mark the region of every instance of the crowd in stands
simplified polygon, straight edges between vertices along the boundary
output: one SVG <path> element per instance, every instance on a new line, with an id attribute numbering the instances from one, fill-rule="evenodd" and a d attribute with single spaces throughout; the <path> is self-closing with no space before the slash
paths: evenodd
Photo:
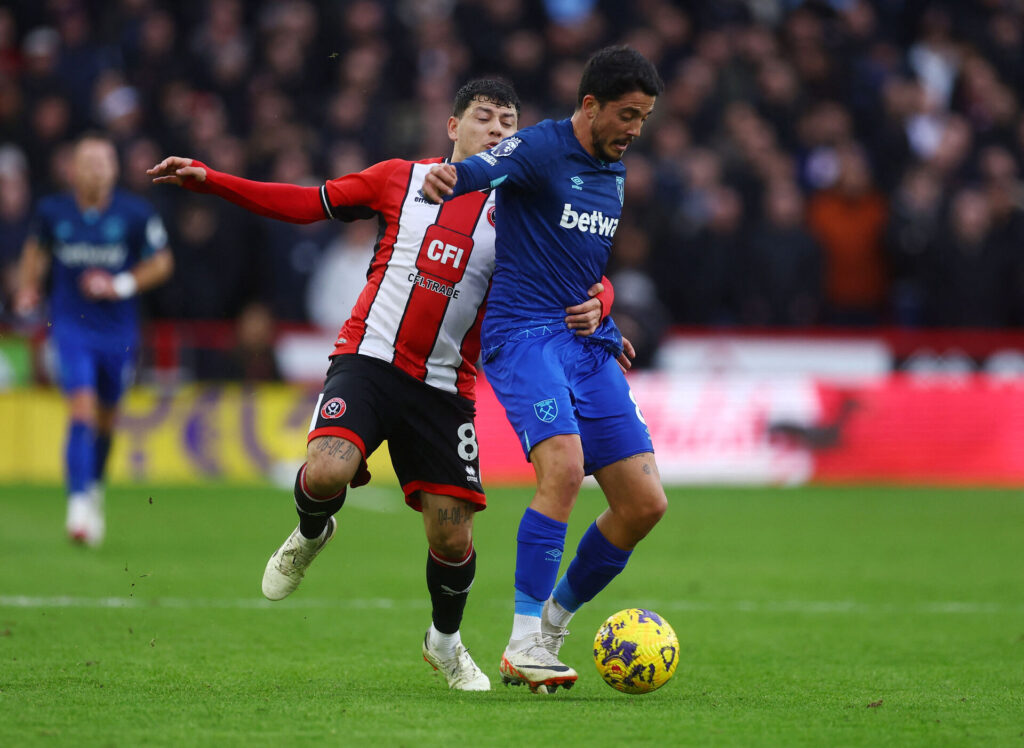
<path id="1" fill-rule="evenodd" d="M 582 64 L 592 51 L 608 43 L 629 43 L 656 63 L 667 86 L 642 136 L 627 153 L 626 201 L 608 273 L 616 285 L 616 320 L 636 344 L 651 348 L 668 325 L 757 326 L 867 325 L 1008 327 L 1024 325 L 1024 114 L 1024 4 L 1011 0 L 714 0 L 180 0 L 42 0 L 0 7 L 0 262 L 4 303 L 35 198 L 64 187 L 68 143 L 82 130 L 99 128 L 113 135 L 122 157 L 122 183 L 156 204 L 169 229 L 177 267 L 173 281 L 148 298 L 148 314 L 154 318 L 235 319 L 252 303 L 264 304 L 276 320 L 338 327 L 363 281 L 377 225 L 325 222 L 302 227 L 258 218 L 224 202 L 150 184 L 144 170 L 166 155 L 196 156 L 215 168 L 256 179 L 314 185 L 390 157 L 423 158 L 449 154 L 445 125 L 454 92 L 467 78 L 496 73 L 514 82 L 524 102 L 521 124 L 571 115 Z"/>

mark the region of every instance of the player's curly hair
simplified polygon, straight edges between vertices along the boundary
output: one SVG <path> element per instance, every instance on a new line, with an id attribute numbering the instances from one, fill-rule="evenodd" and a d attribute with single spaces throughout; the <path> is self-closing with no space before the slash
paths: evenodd
<path id="1" fill-rule="evenodd" d="M 505 106 L 516 109 L 517 118 L 521 113 L 521 103 L 517 93 L 511 84 L 499 78 L 480 78 L 471 80 L 462 86 L 456 94 L 453 106 L 453 114 L 456 118 L 460 118 L 474 100 L 481 99 L 499 106 Z"/>
<path id="2" fill-rule="evenodd" d="M 605 47 L 595 53 L 588 61 L 584 69 L 578 90 L 577 106 L 581 106 L 585 95 L 592 95 L 601 103 L 617 99 L 631 92 L 640 91 L 649 96 L 658 96 L 664 89 L 664 84 L 654 65 L 635 49 L 625 45 Z"/>

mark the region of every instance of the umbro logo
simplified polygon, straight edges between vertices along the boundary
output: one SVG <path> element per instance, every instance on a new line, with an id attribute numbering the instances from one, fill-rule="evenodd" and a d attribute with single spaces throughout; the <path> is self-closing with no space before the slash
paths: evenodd
<path id="1" fill-rule="evenodd" d="M 572 189 L 578 190 L 582 190 L 584 181 L 581 177 L 577 176 L 573 176 L 570 180 L 572 183 Z"/>
<path id="2" fill-rule="evenodd" d="M 545 553 L 546 560 L 550 561 L 559 562 L 563 554 L 562 550 L 558 549 L 551 549 Z"/>

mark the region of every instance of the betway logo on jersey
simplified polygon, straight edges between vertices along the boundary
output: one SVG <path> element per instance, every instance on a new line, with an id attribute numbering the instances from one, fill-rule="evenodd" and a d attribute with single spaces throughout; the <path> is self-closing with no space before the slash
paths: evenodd
<path id="1" fill-rule="evenodd" d="M 565 203 L 559 225 L 564 228 L 571 229 L 575 228 L 582 232 L 594 233 L 607 237 L 613 237 L 619 224 L 619 218 L 607 217 L 600 211 L 581 212 L 574 210 L 570 203 Z"/>
<path id="2" fill-rule="evenodd" d="M 127 248 L 123 243 L 103 244 L 79 243 L 66 243 L 57 245 L 53 251 L 56 256 L 65 266 L 92 266 L 116 269 L 123 264 L 127 256 Z"/>

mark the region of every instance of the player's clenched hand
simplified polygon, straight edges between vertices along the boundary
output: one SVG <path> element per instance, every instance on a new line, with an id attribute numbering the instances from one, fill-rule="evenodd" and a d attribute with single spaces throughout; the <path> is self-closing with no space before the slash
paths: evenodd
<path id="1" fill-rule="evenodd" d="M 167 183 L 181 186 L 187 178 L 193 178 L 200 182 L 205 181 L 207 173 L 205 168 L 192 166 L 193 159 L 180 157 L 167 157 L 158 164 L 147 170 L 147 174 L 153 177 L 153 184 Z"/>
<path id="2" fill-rule="evenodd" d="M 595 332 L 601 321 L 602 306 L 600 300 L 594 297 L 604 291 L 603 283 L 597 282 L 588 290 L 588 294 L 591 298 L 581 304 L 571 306 L 566 308 L 567 315 L 565 321 L 570 330 L 575 330 L 577 335 L 588 336 Z"/>
<path id="3" fill-rule="evenodd" d="M 457 174 L 454 166 L 450 164 L 438 164 L 431 168 L 425 177 L 421 190 L 424 197 L 432 203 L 441 203 L 444 198 L 453 193 L 457 178 Z"/>
<path id="4" fill-rule="evenodd" d="M 26 316 L 32 313 L 39 305 L 41 301 L 41 293 L 37 288 L 31 287 L 21 287 L 15 293 L 13 303 L 13 308 L 16 314 L 20 316 Z"/>
<path id="5" fill-rule="evenodd" d="M 623 351 L 617 358 L 618 363 L 623 372 L 625 372 L 632 367 L 632 359 L 634 359 L 636 354 L 633 346 L 627 338 L 622 337 Z"/>
<path id="6" fill-rule="evenodd" d="M 97 268 L 91 268 L 82 273 L 79 279 L 79 285 L 82 292 L 87 298 L 94 300 L 110 300 L 118 298 L 113 283 L 113 276 L 105 270 Z"/>

